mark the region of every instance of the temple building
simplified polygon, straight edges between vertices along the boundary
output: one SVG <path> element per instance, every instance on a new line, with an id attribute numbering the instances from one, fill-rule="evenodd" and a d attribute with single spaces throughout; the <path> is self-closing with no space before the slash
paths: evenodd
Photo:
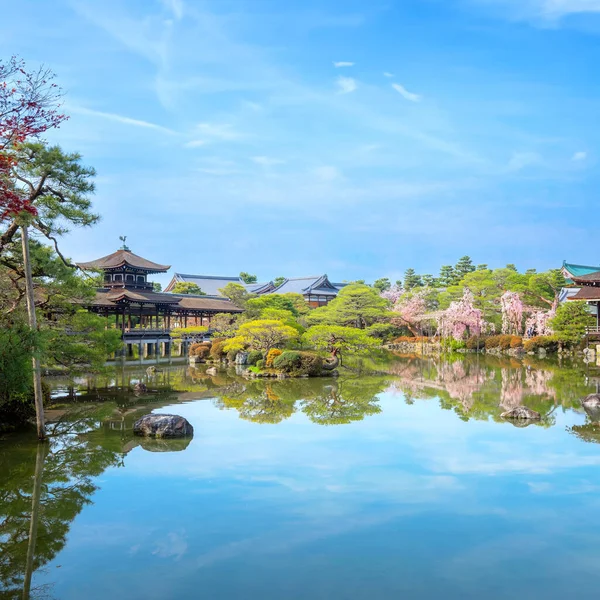
<path id="1" fill-rule="evenodd" d="M 340 289 L 346 285 L 345 283 L 331 283 L 327 275 L 293 278 L 285 279 L 277 288 L 272 282 L 247 284 L 239 277 L 232 277 L 197 275 L 176 273 L 164 291 L 171 292 L 179 282 L 195 283 L 204 293 L 211 295 L 220 295 L 222 290 L 227 284 L 232 283 L 241 285 L 250 293 L 258 295 L 273 294 L 300 293 L 311 307 L 323 306 L 336 297 Z"/>
<path id="2" fill-rule="evenodd" d="M 167 272 L 171 266 L 152 262 L 131 252 L 127 245 L 109 255 L 89 262 L 77 263 L 81 269 L 101 271 L 103 278 L 103 287 L 98 289 L 95 297 L 86 309 L 106 317 L 115 316 L 117 328 L 122 329 L 124 334 L 135 330 L 158 329 L 167 332 L 175 327 L 184 327 L 190 325 L 210 325 L 211 316 L 218 313 L 239 313 L 243 311 L 225 298 L 209 295 L 192 295 L 155 292 L 148 278 L 150 274 Z"/>
<path id="3" fill-rule="evenodd" d="M 577 265 L 564 262 L 562 268 L 562 272 L 567 280 L 568 287 L 564 288 L 565 293 L 563 298 L 572 301 L 584 301 L 593 309 L 589 312 L 595 313 L 597 320 L 597 326 L 600 327 L 600 267 Z"/>
<path id="4" fill-rule="evenodd" d="M 268 293 L 282 294 L 289 293 L 300 293 L 311 307 L 319 307 L 327 304 L 336 297 L 342 287 L 346 285 L 345 283 L 331 283 L 326 274 L 321 276 L 313 277 L 290 278 L 286 279 L 276 288 Z"/>
<path id="5" fill-rule="evenodd" d="M 203 293 L 215 296 L 222 296 L 220 290 L 230 283 L 241 285 L 250 293 L 259 294 L 263 294 L 272 291 L 275 287 L 272 282 L 246 284 L 239 276 L 235 277 L 196 275 L 179 273 L 175 273 L 172 279 L 166 287 L 164 292 L 172 292 L 177 283 L 192 283 L 198 286 Z"/>

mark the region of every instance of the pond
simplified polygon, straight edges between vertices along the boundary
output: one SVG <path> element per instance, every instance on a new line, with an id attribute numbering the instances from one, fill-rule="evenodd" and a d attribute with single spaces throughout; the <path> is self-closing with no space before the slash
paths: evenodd
<path id="1" fill-rule="evenodd" d="M 204 370 L 172 365 L 151 376 L 142 370 L 124 369 L 105 377 L 53 382 L 52 443 L 38 446 L 25 433 L 0 437 L 0 598 L 113 599 L 215 598 L 310 599 L 473 598 L 596 598 L 600 543 L 600 430 L 582 410 L 579 399 L 598 389 L 598 373 L 589 366 L 538 360 L 468 356 L 437 360 L 404 355 L 386 365 L 387 374 L 369 374 L 354 367 L 338 379 L 247 381 L 228 371 L 209 378 Z M 194 438 L 186 441 L 144 441 L 131 435 L 134 419 L 150 412 L 182 414 L 194 425 Z M 521 403 L 542 413 L 542 421 L 522 428 L 502 419 L 500 413 Z M 137 396 L 130 391 L 136 382 L 144 380 L 149 391 Z"/>

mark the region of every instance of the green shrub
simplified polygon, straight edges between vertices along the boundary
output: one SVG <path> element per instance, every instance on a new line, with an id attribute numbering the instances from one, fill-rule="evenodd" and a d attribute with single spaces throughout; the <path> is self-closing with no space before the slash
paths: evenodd
<path id="1" fill-rule="evenodd" d="M 282 350 L 274 348 L 273 348 L 268 351 L 266 358 L 266 364 L 267 368 L 272 368 L 273 366 L 273 362 L 276 358 L 282 354 Z"/>
<path id="2" fill-rule="evenodd" d="M 442 347 L 446 350 L 455 351 L 459 349 L 462 349 L 466 347 L 466 342 L 463 340 L 457 340 L 453 338 L 446 338 L 442 340 Z"/>
<path id="3" fill-rule="evenodd" d="M 257 362 L 263 358 L 263 356 L 262 352 L 258 351 L 254 350 L 256 351 L 250 351 L 248 355 L 247 361 L 247 365 L 251 366 L 257 364 Z"/>
<path id="4" fill-rule="evenodd" d="M 300 367 L 302 359 L 300 353 L 295 351 L 286 351 L 276 357 L 273 361 L 273 367 L 284 372 L 288 373 L 296 370 Z"/>
<path id="5" fill-rule="evenodd" d="M 301 359 L 300 372 L 299 374 L 311 376 L 312 377 L 320 375 L 322 370 L 323 365 L 323 361 L 322 357 L 312 352 L 300 352 Z"/>
<path id="6" fill-rule="evenodd" d="M 536 336 L 528 340 L 525 340 L 523 344 L 524 348 L 527 352 L 536 351 L 540 349 L 544 349 L 548 352 L 556 352 L 558 349 L 559 341 L 556 336 Z"/>
<path id="7" fill-rule="evenodd" d="M 259 369 L 263 369 L 265 366 L 265 360 L 263 359 L 261 359 L 256 362 L 256 367 Z"/>

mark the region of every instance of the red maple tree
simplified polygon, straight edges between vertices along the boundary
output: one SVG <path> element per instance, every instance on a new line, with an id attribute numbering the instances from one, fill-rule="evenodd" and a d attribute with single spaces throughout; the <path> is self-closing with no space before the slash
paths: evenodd
<path id="1" fill-rule="evenodd" d="M 30 204 L 15 183 L 12 174 L 16 159 L 15 150 L 18 146 L 29 139 L 38 137 L 49 129 L 58 127 L 68 117 L 60 112 L 62 93 L 57 84 L 53 83 L 54 73 L 43 65 L 36 70 L 27 71 L 23 60 L 14 56 L 7 61 L 0 60 L 0 221 L 24 211 L 36 214 L 35 207 Z"/>

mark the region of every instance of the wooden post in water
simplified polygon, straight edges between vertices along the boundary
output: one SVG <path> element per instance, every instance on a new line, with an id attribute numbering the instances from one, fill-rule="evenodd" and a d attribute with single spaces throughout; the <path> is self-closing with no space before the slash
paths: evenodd
<path id="1" fill-rule="evenodd" d="M 25 274 L 25 280 L 27 307 L 29 324 L 30 328 L 33 332 L 37 332 L 37 322 L 35 308 L 35 302 L 31 266 L 29 249 L 28 226 L 24 223 L 21 228 L 23 263 Z M 41 378 L 41 372 L 39 358 L 34 354 L 32 358 L 33 370 L 34 395 L 36 414 L 37 435 L 39 440 L 45 440 L 46 436 Z"/>

